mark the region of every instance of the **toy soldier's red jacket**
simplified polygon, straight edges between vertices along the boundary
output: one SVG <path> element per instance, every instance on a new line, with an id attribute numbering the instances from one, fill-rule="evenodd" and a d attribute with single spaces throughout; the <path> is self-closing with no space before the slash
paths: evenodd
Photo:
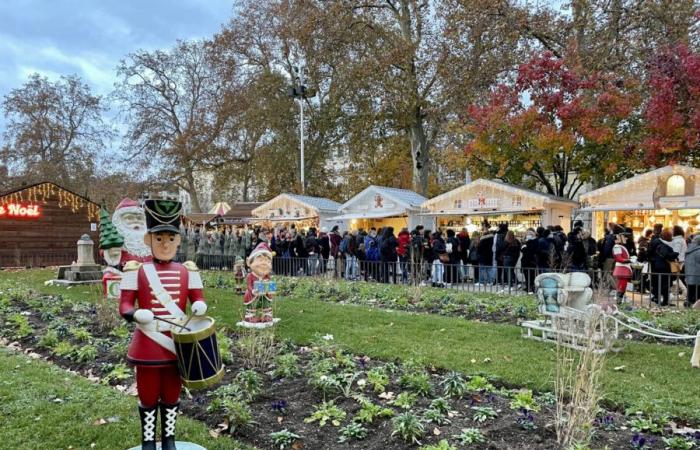
<path id="1" fill-rule="evenodd" d="M 143 266 L 136 263 L 132 263 L 126 266 L 121 284 L 120 305 L 120 312 L 121 316 L 132 314 L 138 308 L 151 310 L 154 316 L 173 321 L 174 317 L 154 296 Z M 173 262 L 165 263 L 155 262 L 154 266 L 164 289 L 170 294 L 173 300 L 184 313 L 188 300 L 192 303 L 199 300 L 203 301 L 202 283 L 201 278 L 194 265 L 188 266 Z M 176 356 L 152 340 L 137 327 L 127 353 L 127 360 L 134 365 L 160 366 L 176 364 Z M 155 326 L 168 337 L 170 325 L 164 322 L 155 320 Z"/>
<path id="2" fill-rule="evenodd" d="M 244 305 L 248 305 L 253 301 L 255 297 L 252 292 L 253 292 L 254 284 L 257 281 L 269 281 L 270 279 L 269 274 L 259 278 L 255 273 L 251 271 L 246 277 L 247 285 L 247 289 L 243 299 L 244 301 Z M 270 297 L 266 294 L 269 300 Z"/>
<path id="3" fill-rule="evenodd" d="M 629 261 L 630 257 L 627 248 L 620 244 L 616 244 L 613 248 L 613 257 L 616 263 L 613 272 L 613 276 L 621 278 L 631 278 L 633 274 Z"/>

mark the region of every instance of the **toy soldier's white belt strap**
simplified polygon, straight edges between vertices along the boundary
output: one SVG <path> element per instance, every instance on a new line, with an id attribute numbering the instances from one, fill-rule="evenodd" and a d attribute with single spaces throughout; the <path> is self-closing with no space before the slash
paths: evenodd
<path id="1" fill-rule="evenodd" d="M 175 346 L 173 339 L 158 331 L 154 331 L 158 328 L 154 322 L 147 325 L 137 324 L 138 329 L 150 339 L 162 347 L 174 354 L 176 354 Z"/>
<path id="2" fill-rule="evenodd" d="M 186 316 L 162 285 L 161 281 L 153 264 L 150 263 L 143 264 L 144 271 L 149 282 L 150 287 L 153 292 L 155 297 L 168 311 L 171 314 L 176 318 L 185 320 Z"/>

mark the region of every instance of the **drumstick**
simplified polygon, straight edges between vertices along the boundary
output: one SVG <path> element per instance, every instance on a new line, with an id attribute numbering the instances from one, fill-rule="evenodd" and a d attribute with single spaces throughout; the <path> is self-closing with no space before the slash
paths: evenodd
<path id="1" fill-rule="evenodd" d="M 182 328 L 187 329 L 185 330 L 190 331 L 190 329 L 188 328 L 186 328 L 186 326 L 190 321 L 194 315 L 190 315 L 192 316 L 188 317 L 186 321 L 181 327 Z"/>
<path id="2" fill-rule="evenodd" d="M 183 325 L 178 324 L 168 320 L 161 318 L 157 316 L 154 316 L 154 319 L 167 323 L 173 326 L 179 327 L 188 331 L 191 331 L 191 329 L 190 329 L 185 326 L 189 320 Z"/>

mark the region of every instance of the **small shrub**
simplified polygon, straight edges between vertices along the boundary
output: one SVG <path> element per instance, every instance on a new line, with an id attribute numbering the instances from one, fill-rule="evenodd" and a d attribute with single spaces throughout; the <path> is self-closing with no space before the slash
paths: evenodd
<path id="1" fill-rule="evenodd" d="M 390 403 L 402 409 L 411 409 L 417 401 L 417 394 L 414 393 L 402 392 Z"/>
<path id="2" fill-rule="evenodd" d="M 467 446 L 472 444 L 485 443 L 486 439 L 478 428 L 467 428 L 461 430 L 462 432 L 458 435 L 452 436 L 456 439 L 463 445 Z"/>
<path id="3" fill-rule="evenodd" d="M 275 360 L 275 368 L 273 372 L 273 377 L 278 378 L 290 378 L 301 375 L 299 368 L 299 360 L 298 356 L 292 353 L 286 353 L 278 356 Z"/>
<path id="4" fill-rule="evenodd" d="M 18 339 L 24 338 L 32 334 L 33 330 L 26 316 L 19 313 L 16 313 L 11 315 L 8 319 L 9 324 L 13 329 L 13 336 Z"/>
<path id="5" fill-rule="evenodd" d="M 428 396 L 432 391 L 432 385 L 430 379 L 430 375 L 424 371 L 401 375 L 399 382 L 400 385 L 422 396 Z"/>
<path id="6" fill-rule="evenodd" d="M 510 408 L 514 410 L 524 409 L 530 411 L 534 411 L 536 412 L 540 410 L 540 406 L 536 403 L 533 397 L 533 394 L 531 390 L 524 389 L 519 391 L 515 394 L 514 399 L 510 404 Z"/>
<path id="7" fill-rule="evenodd" d="M 448 440 L 443 439 L 436 445 L 432 445 L 422 446 L 421 445 L 420 450 L 457 450 L 457 448 L 449 444 Z"/>
<path id="8" fill-rule="evenodd" d="M 447 414 L 437 409 L 430 408 L 426 410 L 423 416 L 426 422 L 431 422 L 435 424 L 440 426 L 449 424 L 452 422 L 448 419 Z"/>
<path id="9" fill-rule="evenodd" d="M 291 448 L 297 441 L 303 439 L 298 435 L 285 429 L 284 430 L 277 432 L 270 433 L 270 436 L 273 441 L 274 445 L 280 450 L 286 450 Z"/>
<path id="10" fill-rule="evenodd" d="M 395 417 L 392 421 L 393 429 L 392 436 L 399 435 L 404 441 L 419 444 L 419 439 L 425 435 L 425 427 L 417 416 L 410 412 L 405 412 Z"/>
<path id="11" fill-rule="evenodd" d="M 79 342 L 86 343 L 92 341 L 92 336 L 90 332 L 86 328 L 82 327 L 74 327 L 69 329 L 70 335 Z"/>
<path id="12" fill-rule="evenodd" d="M 493 385 L 484 377 L 480 376 L 473 376 L 467 384 L 467 390 L 471 392 L 493 392 L 495 389 Z"/>
<path id="13" fill-rule="evenodd" d="M 38 344 L 39 346 L 47 349 L 51 349 L 55 347 L 60 341 L 59 337 L 55 330 L 47 330 L 47 332 L 39 339 Z"/>
<path id="14" fill-rule="evenodd" d="M 340 429 L 340 436 L 338 440 L 339 443 L 343 443 L 352 440 L 361 440 L 365 438 L 368 434 L 368 430 L 359 423 L 353 422 L 348 425 Z"/>
<path id="15" fill-rule="evenodd" d="M 220 353 L 223 364 L 233 364 L 234 362 L 233 353 L 232 355 L 233 342 L 231 338 L 222 331 L 217 334 L 217 340 Z"/>
<path id="16" fill-rule="evenodd" d="M 370 424 L 373 423 L 376 418 L 388 418 L 394 416 L 394 411 L 390 408 L 384 408 L 367 400 L 361 401 L 361 409 L 357 412 L 353 420 L 357 422 Z"/>
<path id="17" fill-rule="evenodd" d="M 71 358 L 76 350 L 76 347 L 68 341 L 60 341 L 53 349 L 54 354 L 60 357 L 67 358 Z"/>
<path id="18" fill-rule="evenodd" d="M 464 378 L 460 373 L 456 372 L 449 372 L 445 377 L 441 383 L 443 387 L 443 391 L 445 396 L 452 397 L 462 397 L 467 389 L 467 384 Z"/>
<path id="19" fill-rule="evenodd" d="M 367 381 L 372 388 L 375 393 L 381 393 L 385 392 L 386 388 L 390 381 L 388 376 L 385 371 L 380 368 L 375 368 L 367 372 Z"/>
<path id="20" fill-rule="evenodd" d="M 692 450 L 696 448 L 694 442 L 685 438 L 681 436 L 675 436 L 668 438 L 662 438 L 665 444 L 665 448 L 671 450 Z"/>
<path id="21" fill-rule="evenodd" d="M 320 427 L 324 427 L 329 420 L 333 426 L 339 426 L 346 416 L 346 412 L 334 404 L 333 400 L 332 401 L 324 402 L 319 406 L 315 406 L 315 412 L 304 420 L 305 423 L 312 423 L 318 421 Z"/>
<path id="22" fill-rule="evenodd" d="M 249 400 L 255 399 L 261 393 L 263 386 L 263 381 L 259 374 L 253 370 L 248 369 L 240 372 L 236 375 L 235 380 L 239 384 Z"/>
<path id="23" fill-rule="evenodd" d="M 240 399 L 233 399 L 229 398 L 224 400 L 222 405 L 225 416 L 229 423 L 229 433 L 234 434 L 242 428 L 250 426 L 254 423 L 252 413 L 248 404 L 248 403 Z"/>
<path id="24" fill-rule="evenodd" d="M 84 345 L 78 347 L 75 351 L 73 355 L 73 359 L 78 362 L 87 362 L 94 361 L 97 357 L 98 353 L 97 348 L 93 345 Z"/>
<path id="25" fill-rule="evenodd" d="M 664 416 L 652 417 L 643 417 L 639 416 L 632 419 L 628 421 L 628 425 L 631 427 L 632 431 L 659 434 L 663 432 L 664 427 L 668 422 L 668 418 Z"/>
<path id="26" fill-rule="evenodd" d="M 277 348 L 273 331 L 269 329 L 263 330 L 248 330 L 242 331 L 243 334 L 236 343 L 236 349 L 244 367 L 263 371 L 267 370 L 277 354 Z"/>
<path id="27" fill-rule="evenodd" d="M 450 406 L 448 401 L 445 398 L 439 397 L 431 401 L 430 406 L 431 409 L 435 409 L 443 413 L 443 414 L 447 414 L 449 411 Z"/>
<path id="28" fill-rule="evenodd" d="M 103 370 L 110 370 L 101 380 L 102 384 L 109 384 L 114 381 L 122 381 L 131 378 L 131 370 L 125 363 L 120 363 L 113 366 L 110 364 L 103 366 Z"/>
<path id="29" fill-rule="evenodd" d="M 498 417 L 498 414 L 494 408 L 490 407 L 476 407 L 470 407 L 474 411 L 472 419 L 473 420 L 478 423 L 483 423 L 491 419 Z"/>

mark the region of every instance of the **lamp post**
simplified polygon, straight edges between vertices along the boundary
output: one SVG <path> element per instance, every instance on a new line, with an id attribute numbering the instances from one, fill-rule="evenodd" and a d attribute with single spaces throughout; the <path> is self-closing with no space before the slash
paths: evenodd
<path id="1" fill-rule="evenodd" d="M 301 185 L 302 195 L 305 191 L 305 175 L 304 152 L 304 100 L 309 97 L 313 97 L 315 94 L 307 92 L 307 86 L 304 85 L 303 70 L 303 66 L 294 66 L 293 70 L 296 75 L 292 86 L 288 88 L 288 95 L 291 97 L 299 100 L 300 108 L 300 155 L 301 163 L 300 167 Z"/>

